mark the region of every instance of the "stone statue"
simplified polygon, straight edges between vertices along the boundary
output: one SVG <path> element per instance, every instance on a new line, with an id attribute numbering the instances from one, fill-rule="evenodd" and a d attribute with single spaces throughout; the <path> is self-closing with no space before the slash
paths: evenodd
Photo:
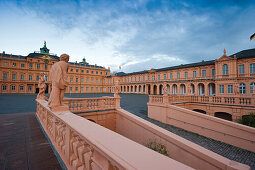
<path id="1" fill-rule="evenodd" d="M 120 85 L 120 80 L 116 80 L 115 85 L 115 90 L 114 97 L 119 97 L 118 93 L 120 92 L 120 87 L 119 83 Z"/>
<path id="2" fill-rule="evenodd" d="M 62 54 L 60 57 L 60 61 L 54 64 L 51 69 L 50 71 L 50 75 L 52 82 L 52 90 L 49 98 L 48 105 L 52 110 L 53 111 L 61 111 L 68 110 L 68 106 L 66 105 L 64 105 L 63 100 L 65 90 L 68 85 L 67 79 L 68 63 L 69 59 L 69 55 L 65 54 Z"/>
<path id="3" fill-rule="evenodd" d="M 45 73 L 40 73 L 40 77 L 38 86 L 39 90 L 39 92 L 37 96 L 37 99 L 43 100 L 47 100 L 47 98 L 48 97 L 44 96 L 44 93 L 47 87 L 45 83 L 44 74 Z"/>

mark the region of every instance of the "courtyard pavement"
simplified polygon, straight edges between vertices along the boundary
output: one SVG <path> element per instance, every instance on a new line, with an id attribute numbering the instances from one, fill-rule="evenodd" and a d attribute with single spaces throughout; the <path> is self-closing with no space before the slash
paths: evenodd
<path id="1" fill-rule="evenodd" d="M 182 137 L 199 145 L 218 154 L 235 161 L 246 164 L 250 166 L 252 170 L 255 170 L 255 153 L 221 142 L 200 135 L 169 125 L 160 122 L 147 117 L 147 103 L 149 99 L 147 95 L 127 94 L 120 94 L 121 98 L 121 107 L 126 110 L 142 118 L 163 128 Z M 28 112 L 36 112 L 36 104 L 34 100 L 37 96 L 34 94 L 0 94 L 0 120 L 1 118 L 1 114 L 6 114 Z M 88 98 L 93 97 L 109 96 L 113 96 L 113 94 L 65 94 L 65 97 L 72 97 L 76 98 L 80 97 L 84 97 Z"/>

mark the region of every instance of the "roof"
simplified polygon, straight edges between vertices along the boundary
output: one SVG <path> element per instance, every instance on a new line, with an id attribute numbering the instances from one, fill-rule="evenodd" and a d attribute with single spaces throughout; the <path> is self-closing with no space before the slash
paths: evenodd
<path id="1" fill-rule="evenodd" d="M 59 57 L 55 55 L 45 54 L 40 53 L 36 53 L 34 52 L 35 53 L 31 53 L 26 57 L 36 57 L 44 55 L 47 55 L 57 60 L 59 60 Z"/>
<path id="2" fill-rule="evenodd" d="M 234 55 L 236 55 L 236 58 L 239 59 L 246 58 L 255 57 L 255 48 L 251 49 L 249 49 L 238 52 L 228 57 L 234 58 Z"/>
<path id="3" fill-rule="evenodd" d="M 183 68 L 195 67 L 209 65 L 213 65 L 215 62 L 215 60 L 210 60 L 208 61 L 204 61 L 195 63 L 187 64 L 182 64 L 177 66 L 165 67 L 166 68 L 153 69 L 157 72 L 158 71 L 162 71 L 178 69 Z M 234 54 L 228 57 L 234 58 L 234 55 L 236 55 L 236 58 L 239 59 L 246 58 L 255 57 L 255 48 L 252 49 L 244 50 Z M 148 73 L 150 71 L 148 70 L 144 70 L 144 71 L 128 73 L 121 72 L 119 73 L 121 74 L 117 73 L 114 75 L 120 76 L 124 76 L 138 74 Z"/>
<path id="4" fill-rule="evenodd" d="M 1 56 L 6 57 L 12 57 L 16 58 L 25 59 L 27 57 L 19 55 L 15 55 L 9 54 L 1 53 Z"/>

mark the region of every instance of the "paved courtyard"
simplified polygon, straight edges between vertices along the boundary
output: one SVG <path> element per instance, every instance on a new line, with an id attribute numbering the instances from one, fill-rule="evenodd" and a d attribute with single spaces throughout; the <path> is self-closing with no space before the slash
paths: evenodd
<path id="1" fill-rule="evenodd" d="M 147 95 L 125 94 L 120 94 L 121 98 L 121 107 L 126 110 L 163 128 L 184 138 L 193 142 L 207 149 L 219 154 L 232 160 L 246 164 L 251 166 L 253 170 L 255 170 L 255 153 L 224 143 L 208 138 L 202 136 L 182 129 L 153 120 L 147 117 L 147 103 L 149 99 Z M 19 94 L 0 94 L 0 121 L 1 119 L 1 114 L 6 114 L 28 112 L 36 112 L 36 104 L 34 100 L 36 96 L 35 94 L 23 94 L 25 95 Z M 113 94 L 66 94 L 65 97 L 84 97 L 88 98 L 93 97 L 109 96 L 113 96 Z"/>

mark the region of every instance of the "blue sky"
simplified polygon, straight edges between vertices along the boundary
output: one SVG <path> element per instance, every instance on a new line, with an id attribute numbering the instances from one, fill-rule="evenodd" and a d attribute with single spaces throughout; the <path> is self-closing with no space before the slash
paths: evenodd
<path id="1" fill-rule="evenodd" d="M 28 55 L 30 52 L 37 51 L 43 46 L 43 41 L 46 40 L 51 53 L 61 54 L 66 53 L 71 56 L 71 61 L 81 61 L 84 56 L 90 64 L 95 64 L 107 67 L 111 67 L 111 71 L 121 71 L 117 68 L 121 65 L 124 72 L 142 71 L 146 69 L 166 67 L 176 65 L 215 59 L 221 57 L 225 47 L 228 55 L 246 49 L 255 48 L 255 40 L 250 41 L 249 38 L 255 31 L 255 1 L 250 0 L 185 0 L 187 1 L 175 0 L 170 1 L 164 0 L 141 0 L 133 1 L 129 0 L 109 1 L 91 1 L 38 1 L 34 0 L 16 1 L 9 1 L 0 1 L 0 21 L 1 25 L 0 32 L 1 37 L 0 46 L 0 51 L 21 55 Z"/>

